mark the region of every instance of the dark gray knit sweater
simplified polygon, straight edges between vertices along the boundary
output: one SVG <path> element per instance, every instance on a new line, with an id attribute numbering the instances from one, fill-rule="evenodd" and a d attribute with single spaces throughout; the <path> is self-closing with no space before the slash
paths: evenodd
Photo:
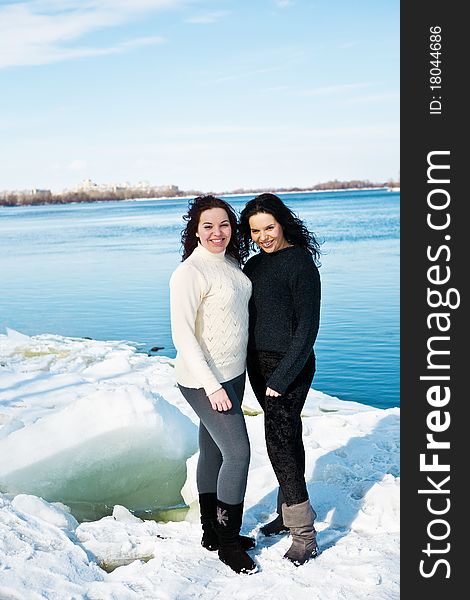
<path id="1" fill-rule="evenodd" d="M 299 246 L 291 246 L 272 253 L 261 251 L 249 259 L 243 269 L 252 282 L 253 289 L 249 307 L 249 338 L 248 351 L 272 351 L 284 354 L 276 369 L 267 382 L 267 386 L 282 394 L 300 372 L 313 348 L 319 327 L 321 288 L 319 272 L 310 253 Z"/>

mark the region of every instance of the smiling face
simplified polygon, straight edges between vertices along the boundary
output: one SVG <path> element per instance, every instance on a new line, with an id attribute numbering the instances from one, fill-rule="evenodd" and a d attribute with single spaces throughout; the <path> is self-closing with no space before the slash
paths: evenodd
<path id="1" fill-rule="evenodd" d="M 249 218 L 250 231 L 252 241 L 264 251 L 270 253 L 274 252 L 289 246 L 290 245 L 285 238 L 282 227 L 272 214 L 266 213 L 257 213 Z"/>
<path id="2" fill-rule="evenodd" d="M 211 252 L 216 253 L 220 253 L 226 250 L 231 238 L 232 230 L 227 212 L 222 208 L 212 208 L 203 211 L 200 216 L 197 232 L 201 245 Z"/>

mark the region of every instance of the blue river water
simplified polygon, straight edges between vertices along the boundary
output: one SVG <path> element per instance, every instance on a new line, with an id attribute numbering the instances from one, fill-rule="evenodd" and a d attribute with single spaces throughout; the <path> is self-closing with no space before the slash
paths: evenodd
<path id="1" fill-rule="evenodd" d="M 187 206 L 187 199 L 178 198 L 20 207 L 0 207 L 0 334 L 8 327 L 30 335 L 47 333 L 104 340 L 116 339 L 137 342 L 141 351 L 149 352 L 154 347 L 163 348 L 154 354 L 175 357 L 169 322 L 168 278 L 181 259 L 180 233 L 184 225 L 182 218 Z M 321 324 L 316 344 L 317 370 L 312 387 L 327 394 L 381 408 L 399 406 L 399 232 L 400 194 L 380 189 L 336 192 L 279 194 L 322 243 L 321 267 L 322 291 Z M 238 212 L 250 196 L 226 197 Z"/>

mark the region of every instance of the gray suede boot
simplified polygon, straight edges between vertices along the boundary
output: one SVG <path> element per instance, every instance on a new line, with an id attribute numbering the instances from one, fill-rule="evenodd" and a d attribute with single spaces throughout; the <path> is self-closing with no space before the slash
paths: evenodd
<path id="1" fill-rule="evenodd" d="M 316 515 L 308 500 L 302 503 L 290 506 L 286 504 L 282 504 L 282 511 L 284 524 L 289 527 L 292 537 L 292 542 L 291 546 L 284 556 L 297 566 L 303 564 L 308 560 L 317 556 L 318 552 L 318 547 L 316 541 L 316 531 L 314 527 L 314 522 Z"/>

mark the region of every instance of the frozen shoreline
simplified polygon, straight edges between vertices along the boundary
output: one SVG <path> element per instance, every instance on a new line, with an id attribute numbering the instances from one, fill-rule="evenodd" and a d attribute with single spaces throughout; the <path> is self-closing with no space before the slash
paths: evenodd
<path id="1" fill-rule="evenodd" d="M 289 543 L 288 537 L 264 538 L 258 534 L 259 526 L 273 514 L 277 484 L 266 454 L 262 413 L 248 385 L 244 407 L 252 451 L 242 532 L 257 536 L 257 546 L 251 553 L 260 570 L 253 576 L 237 576 L 213 554 L 201 548 L 195 480 L 196 453 L 188 450 L 187 475 L 181 494 L 190 508 L 185 521 L 165 523 L 138 519 L 122 502 L 116 502 L 106 517 L 79 524 L 63 503 L 46 501 L 32 493 L 2 493 L 0 497 L 0 597 L 117 600 L 137 599 L 218 598 L 222 588 L 226 597 L 261 598 L 274 597 L 360 600 L 365 597 L 387 600 L 399 597 L 399 408 L 377 409 L 353 402 L 346 402 L 311 389 L 303 414 L 308 490 L 318 516 L 316 524 L 321 555 L 298 569 L 281 558 Z M 12 466 L 22 454 L 23 465 L 35 466 L 35 446 L 28 445 L 40 423 L 50 444 L 54 443 L 57 456 L 77 433 L 80 417 L 93 410 L 101 428 L 106 420 L 116 418 L 123 406 L 147 407 L 141 418 L 157 420 L 164 405 L 171 417 L 167 424 L 187 423 L 186 435 L 191 438 L 198 421 L 175 386 L 171 358 L 145 356 L 123 342 L 102 342 L 48 335 L 30 337 L 11 332 L 0 336 L 0 446 L 8 444 Z M 177 453 L 185 440 L 172 438 L 161 446 Z M 47 426 L 53 416 L 55 428 L 68 427 L 58 439 Z M 95 456 L 103 455 L 96 439 Z M 65 419 L 72 409 L 76 411 L 74 419 Z M 20 432 L 23 447 L 14 444 Z M 125 427 L 115 441 L 123 442 Z M 122 394 L 115 404 L 105 402 Z M 0 469 L 0 491 L 5 492 Z M 141 419 L 133 408 L 134 419 Z"/>
<path id="2" fill-rule="evenodd" d="M 195 198 L 195 195 L 183 195 L 179 196 L 138 197 L 132 198 L 105 200 L 107 199 L 74 201 L 59 203 L 50 202 L 48 203 L 24 203 L 11 206 L 0 203 L 0 208 L 10 208 L 48 206 L 59 206 L 83 204 L 106 204 L 110 202 L 152 202 L 156 200 L 189 200 Z M 380 190 L 400 191 L 400 187 L 391 189 L 385 186 L 378 186 L 355 188 L 341 188 L 323 189 L 319 190 L 315 189 L 292 191 L 275 191 L 270 192 L 281 196 L 286 195 L 296 195 L 316 193 L 325 193 Z M 221 198 L 234 198 L 243 197 L 252 198 L 264 192 L 226 193 L 219 194 L 210 192 Z"/>

